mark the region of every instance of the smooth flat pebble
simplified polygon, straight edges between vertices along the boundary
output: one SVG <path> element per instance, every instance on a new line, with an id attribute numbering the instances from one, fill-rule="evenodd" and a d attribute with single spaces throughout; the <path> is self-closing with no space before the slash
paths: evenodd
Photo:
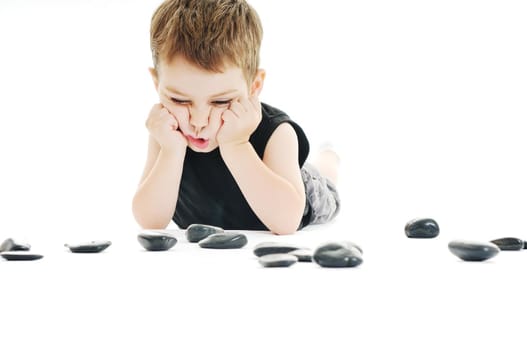
<path id="1" fill-rule="evenodd" d="M 201 224 L 192 224 L 187 227 L 186 233 L 186 237 L 188 241 L 192 243 L 196 243 L 213 234 L 220 233 L 224 232 L 223 228 L 219 227 Z"/>
<path id="2" fill-rule="evenodd" d="M 29 244 L 19 243 L 14 240 L 11 238 L 6 238 L 0 246 L 0 252 L 9 251 L 29 251 L 31 246 Z"/>
<path id="3" fill-rule="evenodd" d="M 4 252 L 0 253 L 1 256 L 5 259 L 11 261 L 28 261 L 42 259 L 43 255 L 31 253 L 26 251 L 10 251 L 8 252 Z"/>
<path id="4" fill-rule="evenodd" d="M 112 242 L 108 241 L 93 241 L 89 242 L 76 244 L 65 244 L 66 247 L 69 248 L 71 252 L 76 253 L 98 253 L 104 250 L 110 246 Z"/>
<path id="5" fill-rule="evenodd" d="M 313 255 L 313 260 L 319 265 L 323 267 L 355 267 L 361 265 L 363 261 L 362 255 L 362 251 L 358 249 L 357 245 L 351 242 L 345 241 L 339 242 L 329 242 L 319 246 L 315 251 Z"/>
<path id="6" fill-rule="evenodd" d="M 405 226 L 405 233 L 408 238 L 434 238 L 438 236 L 440 231 L 439 226 L 436 221 L 430 218 L 417 218 L 408 222 Z"/>
<path id="7" fill-rule="evenodd" d="M 358 245 L 350 241 L 332 241 L 330 242 L 326 242 L 322 244 L 319 245 L 318 248 L 323 247 L 327 250 L 338 249 L 342 246 L 347 248 L 349 249 L 354 248 L 359 251 L 362 256 L 363 252 L 362 248 Z"/>
<path id="8" fill-rule="evenodd" d="M 501 238 L 493 240 L 490 242 L 495 244 L 503 251 L 511 251 L 522 250 L 524 247 L 524 243 L 522 239 L 511 237 L 503 237 L 505 238 Z"/>
<path id="9" fill-rule="evenodd" d="M 165 251 L 171 249 L 177 242 L 177 238 L 171 234 L 158 232 L 151 232 L 149 233 L 145 232 L 141 232 L 137 237 L 139 242 L 146 250 L 151 251 Z"/>
<path id="10" fill-rule="evenodd" d="M 217 249 L 236 249 L 241 248 L 246 245 L 248 241 L 246 236 L 242 233 L 230 232 L 225 232 L 223 233 L 218 233 L 210 235 L 202 240 L 198 243 L 200 247 L 204 248 Z"/>
<path id="11" fill-rule="evenodd" d="M 309 249 L 296 249 L 286 254 L 288 254 L 293 255 L 297 257 L 299 262 L 312 262 L 313 256 L 313 254 L 311 250 Z"/>
<path id="12" fill-rule="evenodd" d="M 253 253 L 258 257 L 260 257 L 269 254 L 286 253 L 303 248 L 298 246 L 286 243 L 274 242 L 263 242 L 256 245 L 253 249 Z"/>
<path id="13" fill-rule="evenodd" d="M 276 253 L 274 254 L 270 254 L 264 255 L 258 258 L 260 264 L 265 267 L 288 267 L 296 263 L 299 259 L 295 256 L 287 253 Z"/>
<path id="14" fill-rule="evenodd" d="M 500 252 L 500 248 L 496 244 L 489 242 L 485 242 L 462 240 L 452 240 L 448 245 L 449 250 L 455 255 L 461 259 L 465 261 L 484 261 L 489 259 L 495 256 Z"/>

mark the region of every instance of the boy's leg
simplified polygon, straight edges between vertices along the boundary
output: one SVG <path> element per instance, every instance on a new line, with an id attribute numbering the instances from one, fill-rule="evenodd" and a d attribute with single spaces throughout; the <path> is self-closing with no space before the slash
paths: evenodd
<path id="1" fill-rule="evenodd" d="M 311 213 L 310 224 L 320 224 L 325 223 L 333 219 L 339 211 L 340 207 L 340 198 L 336 187 L 336 183 L 338 179 L 338 173 L 340 162 L 340 158 L 332 148 L 328 147 L 324 147 L 308 162 L 305 163 L 302 169 L 302 176 L 306 190 L 306 197 L 311 209 Z"/>
<path id="2" fill-rule="evenodd" d="M 337 185 L 339 165 L 340 165 L 340 158 L 334 150 L 330 148 L 322 148 L 315 156 L 312 161 L 312 165 L 319 171 L 322 176 L 330 180 L 335 186 Z"/>

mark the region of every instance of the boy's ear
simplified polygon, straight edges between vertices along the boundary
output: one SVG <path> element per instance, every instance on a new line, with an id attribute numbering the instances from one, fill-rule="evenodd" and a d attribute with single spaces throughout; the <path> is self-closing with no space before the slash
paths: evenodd
<path id="1" fill-rule="evenodd" d="M 257 72 L 255 77 L 251 85 L 250 92 L 250 96 L 258 96 L 263 88 L 265 78 L 266 74 L 265 70 L 261 69 L 260 68 Z"/>
<path id="2" fill-rule="evenodd" d="M 150 67 L 149 70 L 150 73 L 153 80 L 153 81 L 155 88 L 156 92 L 158 89 L 158 87 L 159 83 L 157 71 L 154 67 Z"/>

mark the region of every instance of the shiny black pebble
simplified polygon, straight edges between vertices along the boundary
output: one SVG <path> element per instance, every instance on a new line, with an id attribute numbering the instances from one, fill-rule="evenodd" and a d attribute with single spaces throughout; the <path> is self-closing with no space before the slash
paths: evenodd
<path id="1" fill-rule="evenodd" d="M 220 233 L 213 234 L 203 239 L 198 243 L 202 248 L 221 249 L 234 249 L 241 248 L 246 245 L 248 241 L 246 236 L 244 234 L 231 232 L 226 232 Z"/>
<path id="2" fill-rule="evenodd" d="M 495 256 L 500 252 L 500 248 L 496 244 L 489 242 L 483 242 L 460 240 L 453 240 L 448 245 L 449 250 L 455 255 L 461 259 L 465 261 L 482 261 L 487 260 Z"/>
<path id="3" fill-rule="evenodd" d="M 505 238 L 501 238 L 493 240 L 490 242 L 495 244 L 503 251 L 509 251 L 522 250 L 524 247 L 524 243 L 522 239 L 511 237 L 503 237 Z"/>
<path id="4" fill-rule="evenodd" d="M 40 259 L 44 256 L 39 254 L 30 253 L 26 251 L 11 251 L 9 252 L 4 252 L 0 253 L 0 254 L 4 259 L 12 261 L 25 261 L 36 260 Z"/>
<path id="5" fill-rule="evenodd" d="M 297 257 L 299 262 L 312 262 L 312 257 L 313 255 L 311 250 L 309 249 L 297 249 L 288 253 L 288 254 L 293 255 Z"/>
<path id="6" fill-rule="evenodd" d="M 408 222 L 405 227 L 405 232 L 408 238 L 433 238 L 438 236 L 440 231 L 437 223 L 435 220 L 428 218 L 424 218 L 422 219 L 415 219 Z"/>
<path id="7" fill-rule="evenodd" d="M 363 263 L 362 253 L 357 247 L 357 245 L 351 242 L 332 242 L 321 245 L 315 251 L 313 255 L 313 260 L 322 267 L 356 267 Z"/>
<path id="8" fill-rule="evenodd" d="M 299 259 L 295 256 L 290 254 L 280 253 L 274 254 L 269 254 L 259 257 L 258 260 L 262 266 L 267 267 L 288 267 L 296 263 Z"/>
<path id="9" fill-rule="evenodd" d="M 333 242 L 327 242 L 323 244 L 319 245 L 318 249 L 321 251 L 328 250 L 334 250 L 339 249 L 342 247 L 348 248 L 349 249 L 353 248 L 357 250 L 358 250 L 361 255 L 363 254 L 363 251 L 361 247 L 354 243 L 349 241 L 335 241 Z"/>
<path id="10" fill-rule="evenodd" d="M 253 252 L 257 257 L 260 257 L 268 254 L 287 253 L 295 250 L 302 249 L 302 248 L 295 245 L 285 243 L 273 242 L 263 242 L 258 244 L 254 247 Z"/>
<path id="11" fill-rule="evenodd" d="M 527 249 L 527 241 L 524 241 L 523 248 L 523 249 Z"/>
<path id="12" fill-rule="evenodd" d="M 24 244 L 15 242 L 12 238 L 7 238 L 0 246 L 0 252 L 9 251 L 29 251 L 30 249 L 30 245 L 28 244 Z"/>
<path id="13" fill-rule="evenodd" d="M 137 238 L 139 242 L 146 250 L 153 251 L 164 251 L 168 250 L 174 246 L 177 242 L 177 238 L 170 234 L 158 233 L 140 233 Z"/>
<path id="14" fill-rule="evenodd" d="M 223 233 L 224 231 L 222 228 L 214 226 L 199 224 L 192 224 L 187 227 L 186 234 L 187 240 L 192 243 L 196 243 L 209 236 L 213 234 L 219 233 Z"/>
<path id="15" fill-rule="evenodd" d="M 97 253 L 102 251 L 109 247 L 112 243 L 109 241 L 90 241 L 92 242 L 70 245 L 72 244 L 65 244 L 65 246 L 69 248 L 71 252 L 76 253 Z"/>

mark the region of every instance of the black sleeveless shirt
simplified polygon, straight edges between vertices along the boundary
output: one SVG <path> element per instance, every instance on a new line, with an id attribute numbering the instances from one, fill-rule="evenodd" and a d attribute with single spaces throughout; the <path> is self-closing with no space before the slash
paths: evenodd
<path id="1" fill-rule="evenodd" d="M 172 220 L 181 228 L 185 229 L 191 224 L 198 223 L 221 227 L 227 230 L 269 230 L 253 212 L 223 160 L 218 148 L 208 153 L 195 152 L 189 148 L 187 148 L 176 208 Z M 262 102 L 262 119 L 257 128 L 250 137 L 250 142 L 258 155 L 262 159 L 268 141 L 275 129 L 282 123 L 287 122 L 293 127 L 297 134 L 299 146 L 298 165 L 302 167 L 309 153 L 309 143 L 302 129 L 283 112 Z M 312 212 L 306 207 L 299 229 L 305 226 L 309 221 Z"/>

